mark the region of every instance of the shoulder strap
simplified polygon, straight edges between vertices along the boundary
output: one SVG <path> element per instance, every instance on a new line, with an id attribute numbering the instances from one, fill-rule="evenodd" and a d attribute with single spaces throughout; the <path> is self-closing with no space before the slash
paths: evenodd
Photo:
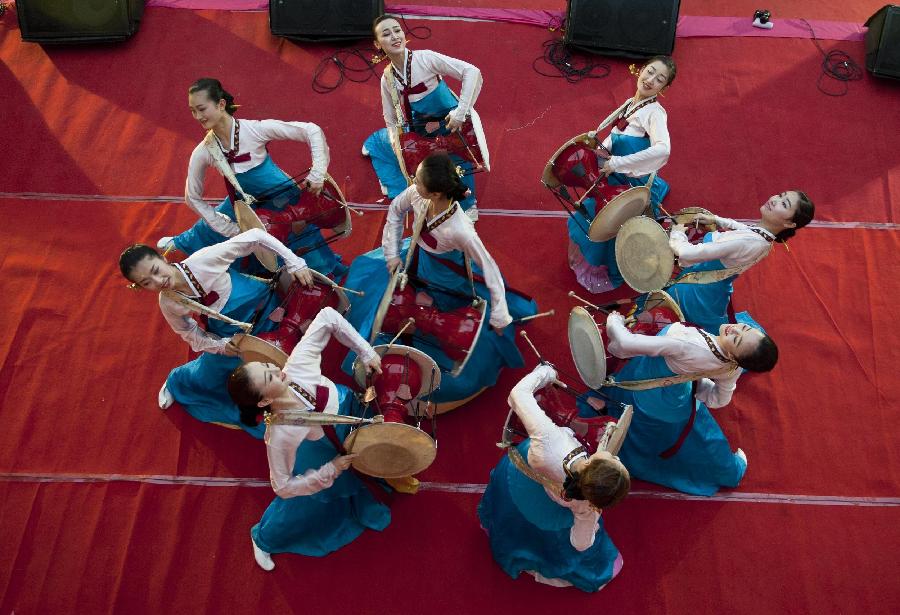
<path id="1" fill-rule="evenodd" d="M 210 130 L 204 139 L 204 145 L 211 156 L 215 166 L 223 176 L 235 189 L 240 194 L 244 196 L 244 201 L 250 206 L 255 200 L 253 196 L 244 191 L 220 147 L 212 130 Z"/>
<path id="2" fill-rule="evenodd" d="M 602 386 L 611 386 L 628 390 L 644 390 L 663 387 L 681 383 L 690 382 L 704 378 L 715 378 L 727 375 L 733 372 L 737 368 L 733 363 L 719 370 L 712 370 L 693 374 L 675 375 L 667 377 L 640 380 L 622 381 L 616 381 L 611 375 Z"/>
<path id="3" fill-rule="evenodd" d="M 532 480 L 542 485 L 555 493 L 562 493 L 563 485 L 535 471 L 527 462 L 516 447 L 512 446 L 508 448 L 507 454 L 510 460 L 516 467 L 520 471 L 526 476 Z"/>

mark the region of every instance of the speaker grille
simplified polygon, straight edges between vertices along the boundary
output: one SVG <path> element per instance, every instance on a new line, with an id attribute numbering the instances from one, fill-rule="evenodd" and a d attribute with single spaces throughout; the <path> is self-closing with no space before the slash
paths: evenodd
<path id="1" fill-rule="evenodd" d="M 372 37 L 371 27 L 372 21 L 384 11 L 384 0 L 270 0 L 270 29 L 273 34 L 301 40 L 319 41 L 338 40 L 346 40 Z"/>
<path id="2" fill-rule="evenodd" d="M 124 40 L 135 32 L 142 12 L 143 0 L 17 0 L 17 11 L 23 40 L 39 42 L 91 42 Z"/>
<path id="3" fill-rule="evenodd" d="M 866 36 L 866 66 L 874 75 L 900 78 L 900 6 L 890 5 L 882 8 L 865 23 L 870 28 Z"/>
<path id="4" fill-rule="evenodd" d="M 566 43 L 589 50 L 616 55 L 644 57 L 661 54 L 670 54 L 674 46 L 675 29 L 681 0 L 569 0 L 566 28 Z"/>

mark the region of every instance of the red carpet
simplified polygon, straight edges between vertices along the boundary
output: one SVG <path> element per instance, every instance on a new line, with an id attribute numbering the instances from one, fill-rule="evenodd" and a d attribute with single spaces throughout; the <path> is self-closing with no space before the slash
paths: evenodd
<path id="1" fill-rule="evenodd" d="M 876 506 L 666 500 L 635 495 L 603 517 L 626 562 L 621 575 L 596 596 L 508 579 L 494 564 L 474 513 L 478 494 L 434 492 L 393 499 L 394 523 L 382 534 L 370 533 L 325 560 L 280 555 L 274 574 L 263 574 L 252 561 L 247 533 L 273 495 L 268 488 L 14 482 L 12 474 L 158 475 L 265 479 L 267 468 L 262 446 L 241 433 L 198 423 L 177 408 L 163 414 L 155 408 L 155 394 L 169 369 L 187 358 L 187 348 L 167 328 L 152 298 L 127 290 L 114 261 L 124 246 L 185 228 L 194 218 L 179 201 L 188 155 L 202 134 L 187 111 L 185 88 L 200 75 L 220 76 L 242 105 L 242 116 L 311 120 L 324 127 L 332 152 L 331 172 L 354 202 L 372 203 L 379 198 L 371 169 L 358 152 L 363 138 L 379 125 L 377 81 L 345 85 L 328 96 L 310 91 L 311 71 L 331 48 L 299 46 L 269 35 L 265 13 L 148 9 L 137 37 L 122 45 L 92 48 L 47 48 L 21 42 L 12 11 L 0 19 L 0 74 L 6 155 L 0 171 L 0 210 L 8 228 L 0 245 L 3 299 L 0 323 L 0 393 L 5 427 L 0 434 L 0 613 L 205 612 L 437 613 L 598 609 L 620 612 L 893 613 L 900 609 L 896 499 L 900 496 L 897 355 L 892 309 L 900 293 L 897 229 L 900 200 L 898 85 L 866 76 L 839 98 L 816 91 L 821 56 L 810 40 L 684 39 L 677 41 L 678 79 L 666 99 L 674 153 L 663 174 L 673 187 L 667 209 L 699 203 L 725 215 L 748 218 L 770 194 L 792 187 L 805 188 L 817 205 L 817 221 L 838 223 L 805 230 L 737 282 L 736 307 L 749 310 L 777 339 L 783 355 L 774 373 L 743 378 L 733 404 L 715 412 L 733 444 L 746 450 L 751 464 L 739 492 L 843 497 L 851 505 L 867 497 L 894 498 Z M 483 68 L 485 85 L 479 104 L 496 170 L 478 179 L 480 205 L 487 209 L 558 212 L 555 199 L 538 183 L 541 167 L 559 143 L 594 126 L 632 91 L 625 61 L 610 59 L 611 77 L 575 85 L 535 75 L 529 65 L 551 33 L 525 26 L 428 21 L 433 37 L 414 44 L 466 58 Z M 575 283 L 565 263 L 564 218 L 515 216 L 484 215 L 478 230 L 513 286 L 527 290 L 558 315 L 529 325 L 529 335 L 548 357 L 573 372 L 564 327 Z M 506 411 L 505 396 L 522 372 L 509 372 L 479 400 L 439 421 L 440 454 L 423 481 L 482 484 L 501 453 L 495 446 Z M 781 16 L 863 21 L 879 5 L 798 2 Z M 354 236 L 335 247 L 348 259 L 378 244 L 383 213 L 354 218 Z M 287 171 L 300 172 L 309 161 L 303 146 L 279 143 L 272 155 Z M 682 4 L 682 14 L 737 15 L 746 8 L 721 1 Z M 839 43 L 857 63 L 865 61 L 862 43 Z M 525 8 L 561 8 L 553 1 L 508 3 Z M 210 172 L 209 196 L 222 195 L 221 181 Z M 879 223 L 880 227 L 848 228 L 855 222 Z"/>

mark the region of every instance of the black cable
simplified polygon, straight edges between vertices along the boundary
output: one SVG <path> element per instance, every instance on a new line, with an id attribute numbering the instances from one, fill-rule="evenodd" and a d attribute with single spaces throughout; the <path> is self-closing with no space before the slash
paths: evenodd
<path id="1" fill-rule="evenodd" d="M 374 76 L 378 78 L 374 64 L 364 55 L 367 51 L 364 47 L 339 50 L 322 59 L 314 71 L 312 83 L 312 89 L 316 92 L 322 94 L 331 93 L 342 85 L 345 79 L 355 83 L 364 83 Z M 330 83 L 324 81 L 323 77 L 332 66 L 336 66 L 338 74 L 334 82 Z M 360 79 L 359 74 L 366 75 Z"/>
<path id="2" fill-rule="evenodd" d="M 430 38 L 432 33 L 430 26 L 421 26 L 409 27 L 403 14 L 397 14 L 402 22 L 404 32 L 415 39 L 424 40 Z M 417 30 L 426 32 L 422 35 L 416 34 Z"/>
<path id="3" fill-rule="evenodd" d="M 597 61 L 590 61 L 586 59 L 576 59 L 561 40 L 548 40 L 543 43 L 543 54 L 533 61 L 532 67 L 535 72 L 543 76 L 557 78 L 564 78 L 569 83 L 576 83 L 584 79 L 598 79 L 607 77 L 610 73 L 610 65 Z M 556 70 L 557 74 L 545 72 L 539 69 L 538 62 L 543 62 Z"/>
<path id="4" fill-rule="evenodd" d="M 826 53 L 819 43 L 813 28 L 805 18 L 799 19 L 804 23 L 811 33 L 813 42 L 823 56 L 823 60 L 821 65 L 822 71 L 817 80 L 817 88 L 824 94 L 835 97 L 842 96 L 848 92 L 848 82 L 862 79 L 863 73 L 862 69 L 852 60 L 848 54 L 841 50 L 834 50 Z M 827 77 L 833 79 L 843 84 L 842 92 L 830 92 L 822 87 L 823 79 Z"/>

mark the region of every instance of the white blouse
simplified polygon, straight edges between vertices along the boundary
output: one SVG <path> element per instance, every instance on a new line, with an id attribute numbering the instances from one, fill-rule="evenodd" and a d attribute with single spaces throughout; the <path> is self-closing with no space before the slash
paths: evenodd
<path id="1" fill-rule="evenodd" d="M 299 343 L 294 349 L 282 371 L 288 380 L 298 385 L 315 398 L 317 386 L 325 386 L 330 393 L 324 413 L 337 414 L 340 407 L 336 385 L 321 373 L 321 355 L 332 336 L 359 355 L 362 361 L 370 361 L 377 353 L 343 317 L 331 307 L 325 307 L 317 314 Z M 265 436 L 270 473 L 270 482 L 277 496 L 284 498 L 313 494 L 331 486 L 341 472 L 331 461 L 316 469 L 307 470 L 303 475 L 293 475 L 297 450 L 304 440 L 318 440 L 325 436 L 322 426 L 274 425 L 268 426 Z M 302 396 L 290 389 L 298 402 L 299 409 L 312 411 L 315 407 Z"/>
<path id="2" fill-rule="evenodd" d="M 329 165 L 330 155 L 323 131 L 316 124 L 301 122 L 288 122 L 277 120 L 258 120 L 238 119 L 240 151 L 236 154 L 250 153 L 250 161 L 231 163 L 232 169 L 237 173 L 245 172 L 261 164 L 268 154 L 266 146 L 269 141 L 278 140 L 290 140 L 308 143 L 311 149 L 312 163 L 309 179 L 315 182 L 322 181 Z M 239 231 L 238 225 L 225 215 L 215 211 L 214 207 L 202 200 L 206 169 L 215 164 L 205 144 L 202 140 L 195 148 L 191 154 L 185 188 L 185 203 L 215 230 L 228 237 L 236 235 Z M 235 142 L 235 122 L 232 122 L 230 143 L 226 144 L 219 142 L 224 152 L 232 150 Z"/>
<path id="3" fill-rule="evenodd" d="M 247 256 L 261 245 L 284 259 L 287 271 L 291 273 L 307 267 L 305 262 L 275 238 L 260 229 L 251 229 L 224 242 L 202 248 L 182 261 L 190 270 L 206 293 L 216 292 L 219 298 L 208 307 L 221 312 L 229 299 L 232 287 L 228 269 L 235 260 Z M 159 298 L 160 310 L 172 329 L 197 352 L 221 353 L 230 340 L 203 330 L 192 317 L 190 309 L 161 294 Z M 184 277 L 191 291 L 186 295 L 198 301 L 201 293 L 190 280 Z"/>
<path id="4" fill-rule="evenodd" d="M 725 365 L 711 351 L 702 334 L 695 328 L 676 323 L 669 326 L 665 333 L 653 336 L 632 333 L 624 324 L 624 317 L 618 313 L 612 313 L 607 317 L 606 329 L 610 341 L 608 349 L 611 354 L 622 359 L 640 356 L 662 356 L 666 364 L 675 374 L 686 375 L 721 370 Z M 696 397 L 710 408 L 718 408 L 727 405 L 731 400 L 741 369 L 737 368 L 732 372 L 714 379 L 704 378 L 699 381 Z M 721 349 L 713 336 L 713 342 L 721 353 Z"/>
<path id="5" fill-rule="evenodd" d="M 458 205 L 452 216 L 429 233 L 437 243 L 435 248 L 430 247 L 420 238 L 417 243 L 420 248 L 437 255 L 455 250 L 460 250 L 474 261 L 481 268 L 491 299 L 491 313 L 490 324 L 495 327 L 502 328 L 513 322 L 508 310 L 505 293 L 505 286 L 498 266 L 481 241 L 472 222 Z M 404 219 L 407 212 L 413 209 L 415 218 L 427 215 L 429 201 L 420 197 L 414 185 L 407 188 L 392 201 L 388 211 L 383 232 L 382 243 L 385 259 L 389 260 L 399 255 Z"/>
<path id="6" fill-rule="evenodd" d="M 672 230 L 670 234 L 669 244 L 679 259 L 679 265 L 688 266 L 707 261 L 720 260 L 727 268 L 751 266 L 766 257 L 772 249 L 775 236 L 765 229 L 758 227 L 756 228 L 773 241 L 767 241 L 765 237 L 752 230 L 750 226 L 732 219 L 715 216 L 716 227 L 728 229 L 724 232 L 713 231 L 711 241 L 693 244 L 689 242 L 685 232 Z"/>
<path id="7" fill-rule="evenodd" d="M 555 369 L 547 365 L 539 365 L 513 388 L 508 398 L 508 402 L 527 430 L 530 440 L 527 463 L 537 472 L 560 484 L 564 483 L 566 476 L 562 465 L 566 456 L 581 445 L 570 428 L 557 426 L 539 406 L 534 397 L 534 392 L 551 383 L 556 377 Z M 572 511 L 574 523 L 570 531 L 570 542 L 577 551 L 585 551 L 593 545 L 599 526 L 599 515 L 586 500 L 575 500 L 567 501 L 545 486 L 545 492 L 556 503 Z"/>
<path id="8" fill-rule="evenodd" d="M 613 125 L 612 133 L 640 137 L 649 137 L 650 145 L 647 149 L 625 156 L 612 156 L 609 161 L 610 168 L 615 172 L 622 173 L 631 177 L 640 177 L 658 170 L 666 164 L 669 158 L 671 147 L 670 137 L 667 127 L 667 115 L 665 109 L 655 101 L 640 108 L 627 119 L 628 125 L 623 132 Z M 602 144 L 609 149 L 612 143 L 612 137 L 608 136 Z"/>
<path id="9" fill-rule="evenodd" d="M 473 107 L 482 87 L 481 71 L 475 65 L 429 50 L 414 50 L 411 65 L 411 88 L 423 82 L 427 91 L 417 94 L 412 94 L 408 97 L 411 103 L 420 100 L 435 90 L 439 83 L 438 76 L 450 76 L 462 82 L 458 105 L 450 115 L 459 122 L 463 122 Z M 388 128 L 397 127 L 398 123 L 387 76 L 391 69 L 390 62 L 381 78 L 381 93 L 385 123 Z M 404 84 L 395 75 L 394 82 L 398 98 L 402 105 Z M 405 81 L 406 60 L 410 50 L 406 49 L 402 65 L 397 71 Z M 412 118 L 405 118 L 407 122 Z"/>

